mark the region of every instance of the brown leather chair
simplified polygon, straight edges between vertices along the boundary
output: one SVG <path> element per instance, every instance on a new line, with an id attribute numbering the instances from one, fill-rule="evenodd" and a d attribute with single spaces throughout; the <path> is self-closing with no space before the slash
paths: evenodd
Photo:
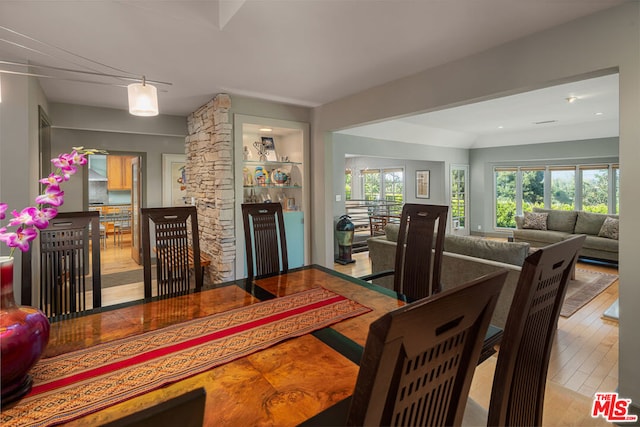
<path id="1" fill-rule="evenodd" d="M 417 300 L 431 295 L 441 291 L 441 271 L 448 206 L 413 204 L 405 204 L 402 210 L 395 259 L 395 269 L 374 273 L 360 278 L 367 281 L 394 274 L 394 290 L 404 295 L 410 300 Z"/>
<path id="2" fill-rule="evenodd" d="M 547 374 L 553 340 L 556 332 L 558 319 L 571 275 L 578 257 L 578 253 L 586 237 L 584 234 L 540 249 L 525 259 L 507 320 L 498 356 L 488 413 L 472 399 L 468 401 L 464 421 L 464 425 L 519 426 L 541 426 Z"/>
<path id="3" fill-rule="evenodd" d="M 145 298 L 152 297 L 152 275 L 151 252 L 152 248 L 151 223 L 155 232 L 156 273 L 157 285 L 157 296 L 172 295 L 187 292 L 191 289 L 191 277 L 195 277 L 195 289 L 200 289 L 203 284 L 203 276 L 200 253 L 197 212 L 195 206 L 185 206 L 183 207 L 149 208 L 141 208 L 142 224 L 142 240 Z"/>
<path id="4" fill-rule="evenodd" d="M 40 274 L 39 308 L 51 319 L 60 316 L 65 316 L 101 306 L 100 240 L 100 231 L 99 212 L 95 211 L 71 212 L 60 213 L 50 221 L 48 227 L 40 232 L 39 242 L 40 256 L 39 262 Z M 31 248 L 22 255 L 22 304 L 32 305 L 32 253 Z M 92 306 L 87 305 L 87 298 L 91 294 Z"/>
<path id="5" fill-rule="evenodd" d="M 288 268 L 288 259 L 282 207 L 279 203 L 260 203 L 254 204 L 242 204 L 242 209 L 245 240 L 246 258 L 248 278 L 259 277 L 286 272 Z"/>

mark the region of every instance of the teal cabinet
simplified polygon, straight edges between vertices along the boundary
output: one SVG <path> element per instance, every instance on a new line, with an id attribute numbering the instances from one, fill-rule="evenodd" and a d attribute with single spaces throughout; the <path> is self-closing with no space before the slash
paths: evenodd
<path id="1" fill-rule="evenodd" d="M 284 218 L 286 238 L 289 268 L 296 268 L 304 265 L 304 216 L 302 211 L 285 211 L 283 214 Z"/>

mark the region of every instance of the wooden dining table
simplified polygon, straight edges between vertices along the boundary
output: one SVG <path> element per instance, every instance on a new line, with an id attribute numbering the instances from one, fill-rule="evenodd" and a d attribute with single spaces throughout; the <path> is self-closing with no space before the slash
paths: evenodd
<path id="1" fill-rule="evenodd" d="M 384 314 L 406 304 L 401 296 L 392 291 L 317 265 L 311 265 L 271 277 L 206 286 L 199 291 L 169 298 L 153 298 L 89 311 L 80 316 L 52 323 L 50 341 L 41 361 L 96 346 L 146 334 L 202 318 L 239 309 L 267 301 L 272 301 L 319 287 L 367 307 L 365 312 L 302 335 L 290 338 L 196 374 L 72 420 L 67 424 L 77 426 L 100 425 L 155 405 L 192 390 L 203 387 L 206 391 L 204 426 L 295 426 L 352 395 L 359 369 L 358 365 L 371 323 Z M 501 332 L 494 328 L 485 341 L 485 358 L 499 341 Z"/>

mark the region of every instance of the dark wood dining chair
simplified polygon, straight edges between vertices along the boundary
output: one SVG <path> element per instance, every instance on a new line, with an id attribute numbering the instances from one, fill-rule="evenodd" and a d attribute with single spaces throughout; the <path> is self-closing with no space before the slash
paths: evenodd
<path id="1" fill-rule="evenodd" d="M 553 340 L 557 329 L 557 323 L 569 281 L 586 235 L 579 235 L 570 239 L 539 249 L 525 259 L 506 323 L 503 337 L 500 345 L 488 412 L 470 398 L 468 402 L 464 420 L 464 425 L 517 426 L 541 426 L 547 374 Z"/>
<path id="2" fill-rule="evenodd" d="M 177 426 L 184 427 L 202 427 L 204 424 L 204 417 L 206 401 L 206 392 L 204 388 L 198 388 L 148 408 L 103 425 L 103 427 L 173 427 Z"/>
<path id="3" fill-rule="evenodd" d="M 141 208 L 142 242 L 145 298 L 152 297 L 152 265 L 151 258 L 152 246 L 156 256 L 156 270 L 157 296 L 172 295 L 187 292 L 191 289 L 191 278 L 195 278 L 195 288 L 200 289 L 203 284 L 203 274 L 201 264 L 197 211 L 195 206 L 184 206 L 182 207 L 150 208 Z M 152 237 L 152 225 L 154 233 Z"/>
<path id="4" fill-rule="evenodd" d="M 242 204 L 242 211 L 244 228 L 247 270 L 248 278 L 261 277 L 288 271 L 288 258 L 282 206 L 278 203 L 260 203 L 254 204 Z"/>
<path id="5" fill-rule="evenodd" d="M 360 277 L 364 280 L 372 280 L 394 274 L 394 290 L 404 295 L 411 300 L 424 298 L 441 291 L 441 273 L 448 206 L 416 204 L 405 204 L 402 209 L 395 258 L 395 270 L 387 270 Z"/>
<path id="6" fill-rule="evenodd" d="M 302 426 L 326 426 L 341 425 L 366 426 L 406 426 L 410 425 L 433 426 L 459 425 L 462 419 L 469 390 L 493 311 L 507 275 L 507 270 L 501 270 L 432 296 L 406 305 L 384 315 L 371 324 L 365 346 L 353 395 L 305 422 Z"/>
<path id="7" fill-rule="evenodd" d="M 50 319 L 60 316 L 66 316 L 93 308 L 101 307 L 100 234 L 99 212 L 70 212 L 60 213 L 50 221 L 47 228 L 39 232 L 39 301 L 38 306 Z M 34 253 L 31 248 L 22 254 L 22 304 L 32 305 L 33 285 L 32 258 Z"/>

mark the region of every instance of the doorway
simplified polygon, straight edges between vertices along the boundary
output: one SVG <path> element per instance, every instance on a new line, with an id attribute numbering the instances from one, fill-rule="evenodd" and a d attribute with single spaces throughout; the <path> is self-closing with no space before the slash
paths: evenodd
<path id="1" fill-rule="evenodd" d="M 100 211 L 101 253 L 101 272 L 106 281 L 102 286 L 109 285 L 109 275 L 140 270 L 139 259 L 132 255 L 132 245 L 140 240 L 133 237 L 135 230 L 134 226 L 142 195 L 140 172 L 141 156 L 136 153 L 110 152 L 107 154 L 89 155 L 88 168 L 88 210 Z M 120 279 L 127 281 L 122 278 L 114 278 L 114 284 Z M 140 281 L 142 276 L 140 272 Z"/>

